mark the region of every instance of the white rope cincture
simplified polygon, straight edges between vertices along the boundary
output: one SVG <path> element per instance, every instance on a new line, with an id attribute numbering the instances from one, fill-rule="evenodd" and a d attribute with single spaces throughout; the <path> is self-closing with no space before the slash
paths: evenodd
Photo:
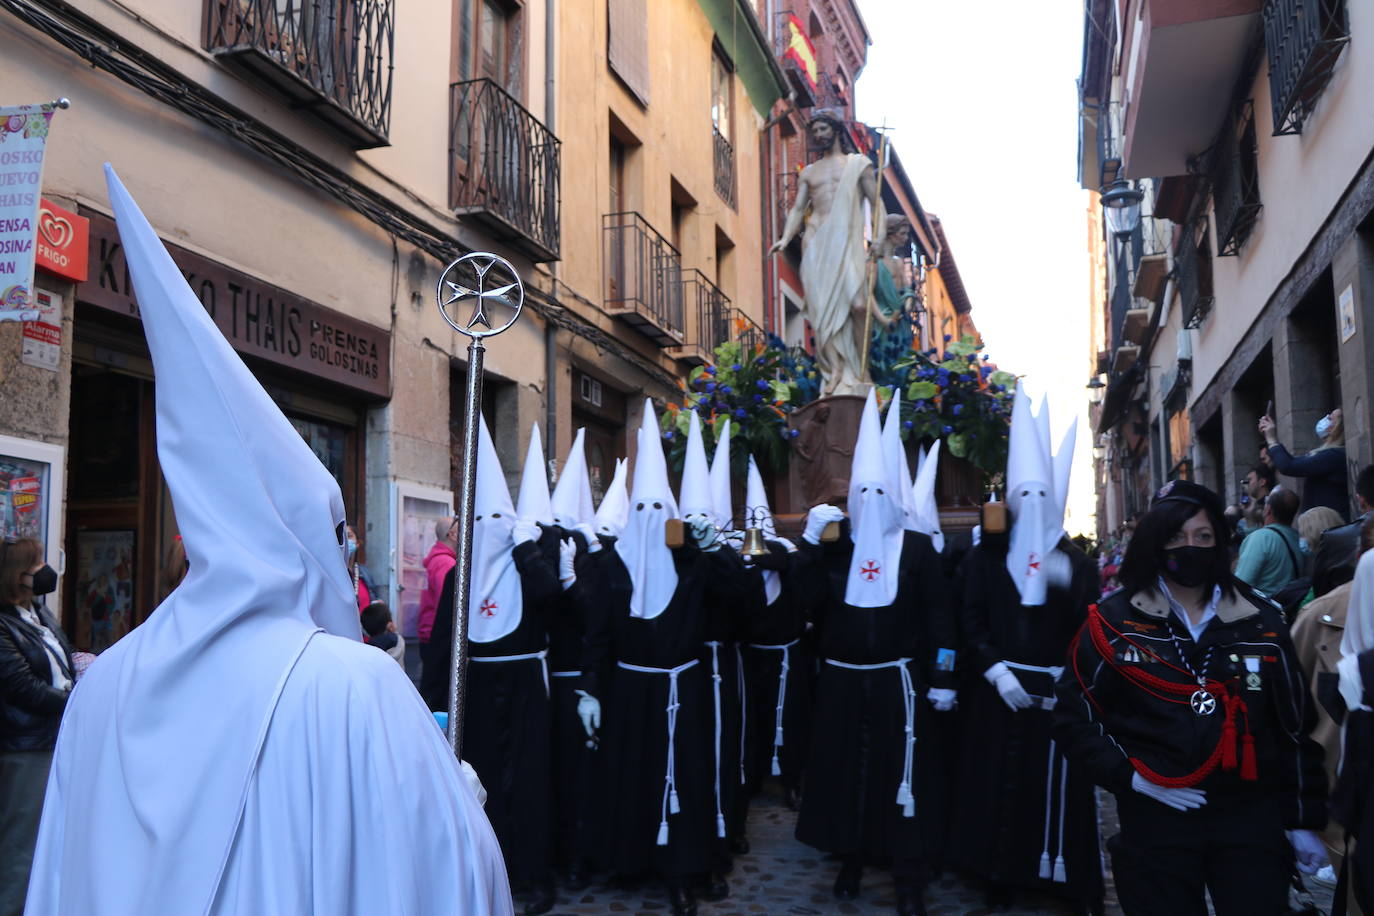
<path id="1" fill-rule="evenodd" d="M 1064 825 L 1067 802 L 1066 794 L 1067 784 L 1067 759 L 1058 751 L 1056 742 L 1052 739 L 1049 746 L 1045 795 L 1044 841 L 1039 866 L 1039 878 L 1060 883 L 1067 883 L 1064 855 Z M 1054 859 L 1050 858 L 1050 842 L 1055 813 L 1054 794 L 1056 758 L 1058 762 L 1059 784 L 1057 819 L 1057 851 Z"/>
<path id="2" fill-rule="evenodd" d="M 699 663 L 697 658 L 671 669 L 635 665 L 618 660 L 617 665 L 622 669 L 641 673 L 664 674 L 669 678 L 667 705 L 667 757 L 665 769 L 665 783 L 661 811 L 661 818 L 656 845 L 661 846 L 668 845 L 669 836 L 668 815 L 680 813 L 680 805 L 675 780 L 675 735 L 677 716 L 679 706 L 678 675 Z"/>
<path id="3" fill-rule="evenodd" d="M 745 671 L 742 649 L 737 643 L 735 650 L 737 664 L 738 696 L 740 711 L 739 782 L 741 786 L 746 785 L 746 739 L 748 723 L 747 712 L 747 691 Z"/>
<path id="4" fill-rule="evenodd" d="M 716 831 L 719 838 L 726 837 L 724 818 L 721 803 L 721 747 L 722 733 L 721 710 L 721 690 L 722 676 L 720 670 L 718 652 L 722 644 L 720 641 L 708 641 L 704 644 L 711 648 L 714 707 L 714 729 L 715 733 L 714 752 L 715 756 L 714 777 L 714 785 L 716 812 Z"/>
<path id="5" fill-rule="evenodd" d="M 876 670 L 893 667 L 898 670 L 903 697 L 905 742 L 905 755 L 902 779 L 896 795 L 896 803 L 902 806 L 904 818 L 914 817 L 915 809 L 912 781 L 915 742 L 914 725 L 916 702 L 916 693 L 908 665 L 912 659 L 904 657 L 893 661 L 873 664 L 854 664 L 826 658 L 825 662 L 834 666 L 854 670 Z"/>
<path id="6" fill-rule="evenodd" d="M 485 657 L 471 656 L 469 661 L 481 663 L 499 663 L 532 660 L 536 659 L 540 661 L 547 697 L 549 693 L 549 680 L 550 674 L 547 663 L 548 650 L 542 650 L 538 652 L 504 656 L 489 656 Z"/>
<path id="7" fill-rule="evenodd" d="M 775 645 L 749 644 L 752 649 L 780 651 L 782 654 L 775 713 L 775 730 L 771 766 L 771 776 L 781 776 L 779 749 L 784 745 L 784 721 L 787 683 L 790 666 L 790 649 L 800 643 L 798 638 L 786 644 Z"/>

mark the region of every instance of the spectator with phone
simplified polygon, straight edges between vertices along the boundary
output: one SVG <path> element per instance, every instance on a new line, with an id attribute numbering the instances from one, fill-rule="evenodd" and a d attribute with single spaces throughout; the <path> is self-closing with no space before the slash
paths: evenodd
<path id="1" fill-rule="evenodd" d="M 1304 478 L 1301 509 L 1305 510 L 1318 506 L 1328 506 L 1346 518 L 1349 504 L 1342 410 L 1338 407 L 1316 422 L 1315 431 L 1322 444 L 1304 456 L 1293 456 L 1279 441 L 1273 416 L 1268 414 L 1259 418 L 1258 427 L 1265 440 L 1271 462 L 1278 473 L 1286 476 Z"/>
<path id="2" fill-rule="evenodd" d="M 1261 462 L 1252 467 L 1244 479 L 1239 502 L 1226 510 L 1227 519 L 1235 524 L 1237 533 L 1241 538 L 1264 527 L 1265 505 L 1270 492 L 1277 486 L 1277 474 L 1272 466 Z"/>

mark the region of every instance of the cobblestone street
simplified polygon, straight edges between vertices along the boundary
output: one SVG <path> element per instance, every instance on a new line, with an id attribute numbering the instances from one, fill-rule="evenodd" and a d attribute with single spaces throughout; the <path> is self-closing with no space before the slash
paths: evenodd
<path id="1" fill-rule="evenodd" d="M 830 890 L 839 866 L 831 859 L 799 843 L 793 836 L 796 815 L 785 807 L 779 795 L 770 790 L 756 800 L 751 812 L 749 835 L 753 851 L 737 858 L 734 871 L 729 877 L 732 895 L 724 901 L 700 904 L 700 913 L 715 916 L 762 914 L 813 916 L 820 914 L 889 914 L 894 912 L 893 884 L 887 873 L 875 869 L 865 872 L 860 899 L 853 902 L 836 901 Z M 948 873 L 927 888 L 926 903 L 930 916 L 971 916 L 998 913 L 1008 916 L 1047 916 L 1071 913 L 1070 909 L 1049 898 L 1023 902 L 1012 910 L 992 910 L 984 905 L 982 888 Z M 648 883 L 634 890 L 604 888 L 598 885 L 576 895 L 562 889 L 554 914 L 597 914 L 614 913 L 662 916 L 669 911 L 666 896 L 658 886 Z M 1120 911 L 1109 906 L 1108 913 L 1117 915 Z"/>

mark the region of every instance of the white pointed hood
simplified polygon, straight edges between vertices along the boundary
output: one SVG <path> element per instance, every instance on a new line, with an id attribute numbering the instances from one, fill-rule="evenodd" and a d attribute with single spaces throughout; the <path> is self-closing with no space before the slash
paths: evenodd
<path id="1" fill-rule="evenodd" d="M 629 516 L 615 547 L 630 576 L 633 588 L 630 611 L 632 617 L 647 619 L 657 618 L 667 607 L 677 589 L 678 577 L 672 552 L 665 542 L 665 521 L 679 517 L 678 507 L 672 493 L 658 427 L 651 401 L 646 397 L 635 462 Z M 705 469 L 701 468 L 702 491 L 706 491 Z M 709 511 L 709 495 L 705 495 L 704 511 Z M 700 459 L 704 465 L 704 450 Z"/>
<path id="2" fill-rule="evenodd" d="M 1057 535 L 1051 536 L 1057 504 L 1054 485 L 1054 471 L 1047 441 L 1043 434 L 1048 425 L 1048 412 L 1042 407 L 1041 416 L 1034 415 L 1021 383 L 1015 394 L 1010 434 L 1007 480 L 1007 500 L 1012 522 L 1007 559 L 1007 569 L 1020 594 L 1023 606 L 1037 606 L 1045 604 L 1047 590 L 1046 557 L 1059 541 Z"/>
<path id="3" fill-rule="evenodd" d="M 912 492 L 909 465 L 905 449 L 901 437 L 901 396 L 899 388 L 894 388 L 882 428 L 883 453 L 888 475 L 898 492 L 898 500 L 902 513 L 903 527 L 909 530 L 918 530 L 915 525 L 915 505 Z"/>
<path id="4" fill-rule="evenodd" d="M 594 515 L 593 523 L 597 534 L 615 537 L 619 537 L 628 521 L 629 509 L 629 500 L 626 481 L 627 475 L 627 463 L 625 459 L 616 459 L 613 476 Z"/>
<path id="5" fill-rule="evenodd" d="M 541 434 L 538 423 L 533 423 L 515 511 L 518 518 L 547 526 L 553 525 L 553 515 Z"/>
<path id="6" fill-rule="evenodd" d="M 898 580 L 898 568 L 904 536 L 900 499 L 888 474 L 882 441 L 881 424 L 873 391 L 870 387 L 864 408 L 853 455 L 848 500 L 848 511 L 854 548 L 848 573 L 845 600 L 851 606 L 863 608 L 884 607 L 892 604 L 896 596 Z"/>
<path id="7" fill-rule="evenodd" d="M 565 529 L 571 529 L 579 524 L 592 524 L 595 514 L 585 454 L 585 429 L 579 428 L 567 458 L 559 475 L 551 499 L 551 510 L 554 523 Z"/>
<path id="8" fill-rule="evenodd" d="M 355 640 L 361 639 L 357 608 L 344 560 L 344 510 L 338 485 L 229 345 L 114 172 L 107 164 L 106 180 L 155 373 L 158 459 L 173 505 L 190 567 L 185 579 L 146 621 L 96 659 L 70 698 L 65 721 L 82 720 L 82 759 L 64 759 L 59 739 L 57 765 L 66 769 L 68 791 L 49 815 L 61 819 L 79 811 L 79 829 L 88 835 L 120 838 L 124 846 L 101 861 L 85 861 L 86 877 L 105 890 L 128 887 L 127 862 L 164 877 L 165 896 L 198 913 L 208 906 L 233 840 L 265 734 L 286 677 L 310 640 L 321 631 Z"/>
<path id="9" fill-rule="evenodd" d="M 709 470 L 701 428 L 700 415 L 694 410 L 690 410 L 689 425 L 679 497 L 679 504 L 684 519 L 699 515 L 714 518 Z M 638 480 L 638 465 L 636 465 L 636 480 Z"/>
<path id="10" fill-rule="evenodd" d="M 1069 494 L 1069 486 L 1076 441 L 1078 420 L 1076 416 L 1061 440 L 1058 448 L 1053 455 L 1052 462 L 1056 499 L 1056 508 L 1051 527 L 1056 535 L 1056 540 L 1064 535 L 1063 524 L 1066 513 Z"/>
<path id="11" fill-rule="evenodd" d="M 922 448 L 915 481 L 912 487 L 912 498 L 914 506 L 915 530 L 930 536 L 937 552 L 942 552 L 945 542 L 940 523 L 936 487 L 941 442 L 937 439 L 928 452 Z"/>
<path id="12" fill-rule="evenodd" d="M 730 450 L 731 420 L 727 418 L 722 422 L 709 472 L 709 480 L 714 520 L 716 525 L 722 530 L 732 530 L 734 516 L 731 495 L 730 464 Z"/>
<path id="13" fill-rule="evenodd" d="M 475 643 L 492 642 L 512 633 L 521 621 L 523 609 L 521 579 L 513 558 L 514 541 L 512 535 L 516 512 L 511 502 L 506 480 L 484 418 L 480 417 L 474 502 L 473 553 L 469 602 L 469 639 Z"/>
<path id="14" fill-rule="evenodd" d="M 766 491 L 755 461 L 752 454 L 749 459 L 746 486 L 746 496 L 744 518 L 746 527 L 759 527 L 765 539 L 777 539 L 777 534 Z M 770 606 L 781 594 L 781 579 L 778 572 L 770 570 L 763 570 L 763 577 L 767 602 Z"/>

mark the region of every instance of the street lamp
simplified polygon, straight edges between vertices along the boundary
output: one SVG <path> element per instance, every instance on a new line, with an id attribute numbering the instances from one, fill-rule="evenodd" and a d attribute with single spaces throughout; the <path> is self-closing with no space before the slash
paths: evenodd
<path id="1" fill-rule="evenodd" d="M 1108 230 L 1117 237 L 1123 237 L 1131 235 L 1140 223 L 1142 200 L 1145 192 L 1132 186 L 1130 182 L 1119 177 L 1101 191 L 1101 201 Z"/>

